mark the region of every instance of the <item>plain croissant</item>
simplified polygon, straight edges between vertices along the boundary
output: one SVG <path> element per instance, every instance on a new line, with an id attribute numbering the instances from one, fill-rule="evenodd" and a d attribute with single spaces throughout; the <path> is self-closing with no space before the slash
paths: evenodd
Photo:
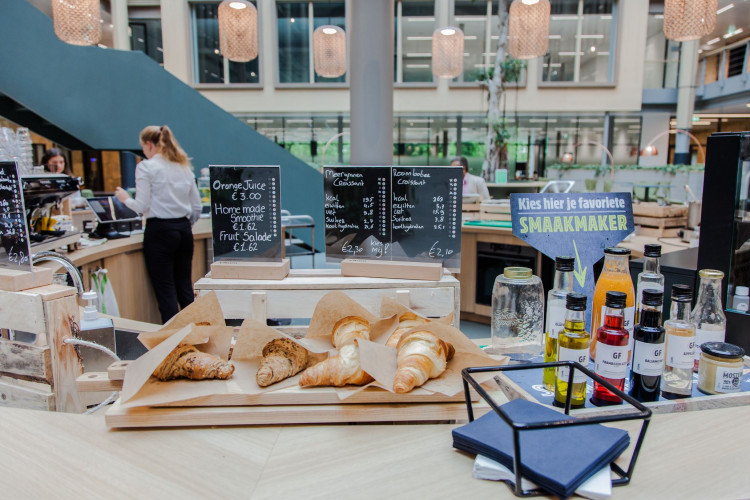
<path id="1" fill-rule="evenodd" d="M 177 347 L 166 357 L 153 373 L 158 379 L 165 381 L 180 378 L 187 378 L 192 380 L 215 379 L 228 379 L 234 371 L 234 366 L 218 357 L 199 351 L 192 345 L 185 344 Z"/>
<path id="2" fill-rule="evenodd" d="M 359 347 L 355 344 L 347 344 L 339 350 L 338 354 L 323 361 L 305 370 L 302 374 L 299 381 L 299 385 L 303 387 L 308 386 L 333 386 L 340 387 L 348 384 L 353 385 L 365 385 L 375 379 L 361 369 L 359 354 Z"/>
<path id="3" fill-rule="evenodd" d="M 399 324 L 395 331 L 391 335 L 386 342 L 386 346 L 396 348 L 401 337 L 406 331 L 418 326 L 429 322 L 429 320 L 412 313 L 406 313 L 399 317 Z"/>
<path id="4" fill-rule="evenodd" d="M 353 339 L 360 338 L 369 340 L 370 327 L 368 322 L 360 317 L 350 316 L 342 319 L 335 324 L 332 333 L 332 343 L 339 350 L 338 354 L 327 359 L 305 370 L 300 377 L 299 385 L 303 387 L 308 386 L 324 386 L 365 385 L 375 379 L 361 369 L 359 354 L 359 348 Z"/>
<path id="5" fill-rule="evenodd" d="M 422 330 L 408 332 L 402 336 L 398 344 L 397 367 L 393 388 L 396 393 L 407 393 L 415 387 L 420 386 L 425 383 L 428 379 L 437 377 L 445 371 L 448 361 L 452 358 L 455 351 L 452 345 L 438 338 L 430 332 Z"/>
<path id="6" fill-rule="evenodd" d="M 265 387 L 295 375 L 301 371 L 306 365 L 308 361 L 308 351 L 298 344 L 287 338 L 277 338 L 267 343 L 263 348 L 261 364 L 256 374 L 256 381 L 259 386 Z"/>

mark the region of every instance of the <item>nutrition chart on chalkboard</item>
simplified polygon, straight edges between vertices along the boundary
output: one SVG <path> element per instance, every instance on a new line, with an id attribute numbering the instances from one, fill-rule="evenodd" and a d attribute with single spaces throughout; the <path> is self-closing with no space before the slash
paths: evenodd
<path id="1" fill-rule="evenodd" d="M 461 167 L 424 167 L 359 166 L 355 167 L 324 167 L 326 255 L 329 260 L 341 260 L 345 258 L 356 258 L 386 260 L 409 260 L 433 262 L 438 261 L 453 269 L 460 268 L 462 172 Z"/>
<path id="2" fill-rule="evenodd" d="M 4 161 L 0 163 L 0 267 L 24 270 L 31 270 L 29 238 L 20 176 L 15 162 Z"/>

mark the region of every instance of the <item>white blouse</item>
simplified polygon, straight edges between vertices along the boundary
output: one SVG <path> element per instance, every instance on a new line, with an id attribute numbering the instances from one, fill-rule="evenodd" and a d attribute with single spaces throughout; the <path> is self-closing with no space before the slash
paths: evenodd
<path id="1" fill-rule="evenodd" d="M 126 206 L 139 213 L 148 217 L 168 219 L 188 217 L 191 223 L 195 223 L 199 219 L 202 208 L 201 201 L 192 169 L 167 160 L 160 154 L 156 154 L 150 159 L 143 160 L 136 166 L 136 195 L 125 202 Z"/>

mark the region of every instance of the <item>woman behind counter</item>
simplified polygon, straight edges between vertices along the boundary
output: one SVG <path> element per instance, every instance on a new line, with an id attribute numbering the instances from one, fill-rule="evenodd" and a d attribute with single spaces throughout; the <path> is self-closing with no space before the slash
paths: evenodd
<path id="1" fill-rule="evenodd" d="M 48 148 L 45 152 L 41 159 L 41 163 L 47 172 L 72 175 L 72 171 L 67 167 L 65 158 L 60 149 L 56 148 Z"/>
<path id="2" fill-rule="evenodd" d="M 115 193 L 117 199 L 133 210 L 147 217 L 143 244 L 146 267 L 158 301 L 162 322 L 166 322 L 181 309 L 194 301 L 191 272 L 191 265 L 193 254 L 193 237 L 191 227 L 199 218 L 201 211 L 201 203 L 192 166 L 185 152 L 179 145 L 168 126 L 148 126 L 140 132 L 140 143 L 146 159 L 136 166 L 136 194 L 134 200 L 122 187 L 117 187 Z"/>

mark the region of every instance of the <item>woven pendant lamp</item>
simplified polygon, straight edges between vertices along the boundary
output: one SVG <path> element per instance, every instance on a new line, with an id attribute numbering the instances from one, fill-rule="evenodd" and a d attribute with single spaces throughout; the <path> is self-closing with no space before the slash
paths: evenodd
<path id="1" fill-rule="evenodd" d="M 508 49 L 511 56 L 518 59 L 531 59 L 542 56 L 547 52 L 549 42 L 550 8 L 549 0 L 514 0 L 510 6 L 509 15 Z"/>
<path id="2" fill-rule="evenodd" d="M 664 7 L 663 30 L 664 34 L 667 39 L 681 42 L 699 39 L 711 33 L 716 25 L 718 0 L 665 0 Z"/>
<path id="3" fill-rule="evenodd" d="M 258 57 L 258 37 L 257 10 L 253 4 L 246 0 L 223 0 L 219 6 L 218 11 L 220 46 L 220 51 L 223 56 L 233 62 L 248 62 Z"/>
<path id="4" fill-rule="evenodd" d="M 464 47 L 464 32 L 459 28 L 451 26 L 447 26 L 435 30 L 432 36 L 432 72 L 436 77 L 443 78 L 454 78 L 460 75 L 463 71 Z"/>
<path id="5" fill-rule="evenodd" d="M 67 43 L 81 46 L 98 44 L 101 39 L 101 20 L 99 0 L 52 0 L 52 14 L 55 34 L 61 40 Z"/>
<path id="6" fill-rule="evenodd" d="M 313 45 L 314 67 L 315 72 L 322 77 L 331 78 L 336 78 L 341 76 L 345 73 L 347 68 L 346 51 L 346 35 L 343 29 L 337 26 L 331 24 L 318 27 L 313 34 Z"/>

